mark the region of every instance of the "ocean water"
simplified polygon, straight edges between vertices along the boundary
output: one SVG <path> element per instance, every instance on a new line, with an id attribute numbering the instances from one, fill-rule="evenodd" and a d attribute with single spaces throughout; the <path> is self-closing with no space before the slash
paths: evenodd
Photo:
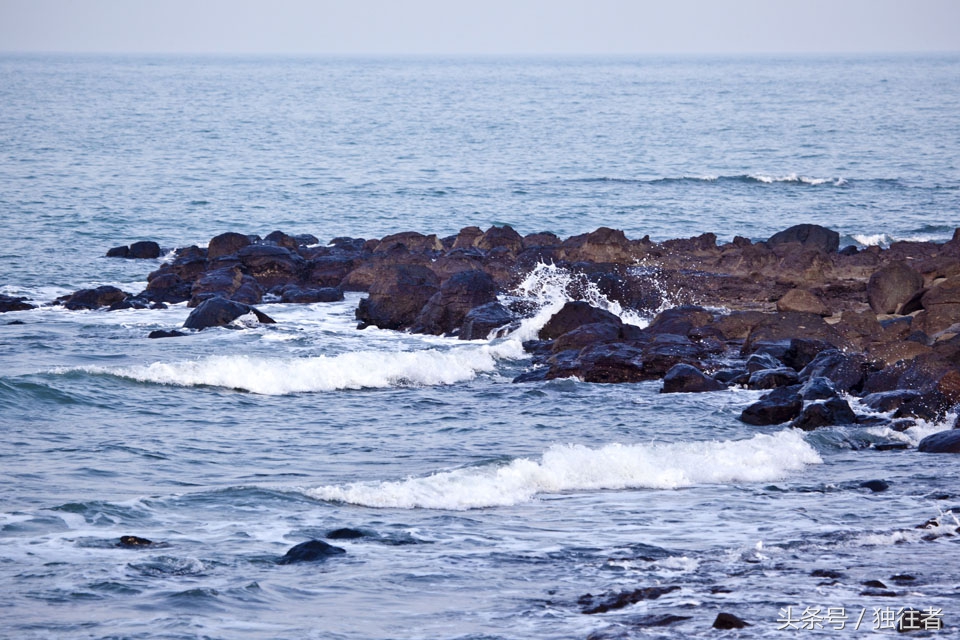
<path id="1" fill-rule="evenodd" d="M 0 316 L 0 634 L 10 638 L 455 638 L 713 637 L 716 612 L 729 610 L 752 624 L 737 637 L 782 637 L 784 620 L 786 609 L 844 607 L 849 635 L 883 632 L 884 611 L 940 608 L 953 634 L 960 619 L 960 570 L 956 565 L 960 481 L 955 458 L 867 448 L 874 441 L 910 443 L 949 425 L 922 424 L 903 433 L 851 427 L 805 433 L 747 426 L 735 418 L 760 392 L 660 395 L 658 382 L 604 386 L 572 380 L 511 384 L 530 365 L 520 346 L 563 302 L 564 273 L 545 268 L 533 273 L 518 294 L 536 299 L 542 310 L 511 336 L 472 342 L 356 328 L 353 313 L 361 294 L 330 304 L 264 306 L 277 325 L 236 324 L 175 340 L 147 340 L 150 330 L 177 328 L 189 309 L 77 313 L 54 306 Z M 467 225 L 511 224 L 522 233 L 552 231 L 564 237 L 606 225 L 658 240 L 713 231 L 724 241 L 741 234 L 759 240 L 798 221 L 822 223 L 841 232 L 845 244 L 885 244 L 900 239 L 947 240 L 960 221 L 960 57 L 534 59 L 440 60 L 0 56 L 0 292 L 43 302 L 78 288 L 110 283 L 137 292 L 160 262 L 102 258 L 108 247 L 151 238 L 167 248 L 201 243 L 224 231 L 375 237 L 407 229 L 448 235 Z M 348 552 L 322 563 L 277 565 L 287 548 L 342 527 L 360 529 L 365 537 L 330 541 Z M 586 615 L 580 598 L 656 586 L 678 589 L 617 611 Z M 121 535 L 138 535 L 164 544 L 139 550 L 115 547 Z M 597 297 L 596 302 L 638 325 L 649 319 Z M 858 486 L 876 478 L 891 486 L 880 494 Z M 650 626 L 666 614 L 685 618 L 667 626 Z"/>

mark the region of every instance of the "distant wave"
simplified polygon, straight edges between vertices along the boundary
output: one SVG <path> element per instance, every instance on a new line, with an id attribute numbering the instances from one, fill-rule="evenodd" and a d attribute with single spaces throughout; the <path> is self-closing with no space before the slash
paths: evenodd
<path id="1" fill-rule="evenodd" d="M 672 489 L 707 483 L 765 482 L 777 480 L 808 465 L 821 463 L 822 459 L 797 430 L 786 430 L 771 435 L 759 434 L 748 440 L 659 444 L 611 444 L 598 448 L 575 445 L 555 445 L 546 450 L 539 461 L 520 457 L 506 464 L 494 464 L 440 472 L 427 476 L 395 481 L 367 482 L 317 487 L 303 490 L 304 495 L 320 500 L 383 508 L 421 508 L 459 510 L 512 505 L 531 500 L 535 495 L 579 491 L 614 490 L 642 488 Z"/>
<path id="2" fill-rule="evenodd" d="M 903 241 L 916 242 L 942 242 L 949 241 L 952 237 L 956 227 L 951 225 L 931 225 L 927 224 L 915 229 L 906 231 L 897 235 L 886 233 L 857 233 L 841 236 L 841 245 L 878 246 L 886 248 L 895 242 Z"/>
<path id="3" fill-rule="evenodd" d="M 498 359 L 514 359 L 524 357 L 519 341 L 511 340 L 492 345 L 464 345 L 444 350 L 429 349 L 416 351 L 359 351 L 332 356 L 268 358 L 239 355 L 211 356 L 189 361 L 157 362 L 148 365 L 123 368 L 87 367 L 80 369 L 90 373 L 111 375 L 143 382 L 181 386 L 214 386 L 266 395 L 283 395 L 296 393 L 385 387 L 451 384 L 472 379 L 480 373 L 494 371 Z"/>
<path id="4" fill-rule="evenodd" d="M 610 177 L 585 178 L 574 180 L 574 182 L 600 182 L 634 184 L 648 184 L 652 185 L 682 183 L 742 183 L 759 185 L 788 184 L 811 186 L 818 186 L 841 187 L 848 186 L 855 182 L 876 182 L 892 184 L 899 181 L 890 179 L 868 180 L 849 180 L 842 177 L 815 177 L 800 175 L 795 172 L 783 175 L 749 174 L 725 175 L 721 176 L 713 175 L 666 177 L 643 179 L 620 178 Z"/>

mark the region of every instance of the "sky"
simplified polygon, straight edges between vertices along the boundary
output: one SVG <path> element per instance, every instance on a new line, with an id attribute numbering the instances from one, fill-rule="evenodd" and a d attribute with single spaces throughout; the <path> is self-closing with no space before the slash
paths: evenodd
<path id="1" fill-rule="evenodd" d="M 566 55 L 936 52 L 960 50 L 960 0 L 482 0 L 96 0 L 0 0 L 0 51 L 13 52 L 397 55 Z"/>

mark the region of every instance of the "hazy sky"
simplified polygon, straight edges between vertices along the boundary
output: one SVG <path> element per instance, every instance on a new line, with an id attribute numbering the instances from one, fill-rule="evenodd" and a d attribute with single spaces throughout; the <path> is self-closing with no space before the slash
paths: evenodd
<path id="1" fill-rule="evenodd" d="M 563 54 L 960 51 L 960 0 L 591 0 L 394 0 L 0 0 L 0 51 L 381 54 Z"/>

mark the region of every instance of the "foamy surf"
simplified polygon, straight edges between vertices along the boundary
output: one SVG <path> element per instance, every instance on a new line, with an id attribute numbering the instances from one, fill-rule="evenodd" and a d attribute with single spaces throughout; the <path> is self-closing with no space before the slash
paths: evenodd
<path id="1" fill-rule="evenodd" d="M 522 458 L 503 464 L 466 468 L 397 481 L 367 482 L 317 487 L 305 490 L 305 495 L 320 500 L 383 508 L 462 510 L 518 504 L 533 499 L 536 495 L 580 491 L 639 489 L 672 489 L 701 484 L 775 481 L 808 465 L 822 463 L 821 458 L 796 430 L 787 430 L 770 435 L 759 434 L 747 440 L 658 444 L 611 444 L 598 448 L 575 445 L 555 445 L 546 450 L 539 461 Z"/>
<path id="2" fill-rule="evenodd" d="M 332 356 L 268 358 L 239 355 L 211 356 L 189 361 L 157 362 L 148 365 L 123 368 L 88 367 L 83 370 L 93 373 L 107 374 L 149 383 L 180 386 L 213 386 L 241 390 L 264 395 L 283 395 L 296 393 L 403 386 L 429 386 L 451 384 L 471 380 L 481 373 L 492 372 L 500 359 L 514 359 L 523 357 L 522 347 L 513 340 L 500 343 L 478 346 L 459 346 L 445 350 L 427 349 L 415 351 L 358 351 Z"/>

